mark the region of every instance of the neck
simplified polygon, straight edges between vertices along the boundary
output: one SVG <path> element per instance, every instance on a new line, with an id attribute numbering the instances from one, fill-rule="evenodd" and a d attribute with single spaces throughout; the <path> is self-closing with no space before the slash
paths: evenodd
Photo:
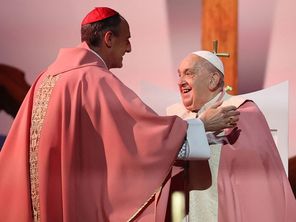
<path id="1" fill-rule="evenodd" d="M 108 70 L 110 69 L 108 59 L 107 60 L 108 56 L 107 58 L 106 53 L 98 47 L 90 47 L 91 51 L 97 55 L 103 62 Z"/>
<path id="2" fill-rule="evenodd" d="M 206 106 L 208 106 L 206 105 L 213 102 L 211 102 L 216 96 L 217 98 L 215 102 L 214 100 L 214 103 L 222 99 L 219 97 L 221 96 L 217 97 L 218 93 L 219 95 L 222 91 L 223 93 L 223 90 L 217 90 L 213 92 L 209 92 L 207 96 L 205 97 L 203 102 L 196 108 L 198 109 L 192 110 L 190 111 L 193 112 L 198 112 L 204 108 Z"/>
<path id="3" fill-rule="evenodd" d="M 222 100 L 224 96 L 224 91 L 222 91 L 224 90 L 220 91 L 214 94 L 212 94 L 212 97 L 205 103 L 203 105 L 198 111 L 198 115 L 205 111 L 207 109 L 211 106 L 217 102 Z"/>
<path id="4" fill-rule="evenodd" d="M 214 98 L 220 93 L 224 91 L 223 90 L 222 88 L 217 90 L 216 90 L 210 93 L 207 101 L 208 102 L 212 100 Z"/>

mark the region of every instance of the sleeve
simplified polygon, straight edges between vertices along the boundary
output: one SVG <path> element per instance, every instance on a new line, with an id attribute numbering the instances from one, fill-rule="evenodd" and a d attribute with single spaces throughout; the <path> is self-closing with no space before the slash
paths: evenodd
<path id="1" fill-rule="evenodd" d="M 178 159 L 189 160 L 202 160 L 209 159 L 210 157 L 210 148 L 208 142 L 207 136 L 202 121 L 199 119 L 188 119 L 190 120 L 186 120 L 188 124 L 187 134 L 186 138 L 178 155 Z"/>

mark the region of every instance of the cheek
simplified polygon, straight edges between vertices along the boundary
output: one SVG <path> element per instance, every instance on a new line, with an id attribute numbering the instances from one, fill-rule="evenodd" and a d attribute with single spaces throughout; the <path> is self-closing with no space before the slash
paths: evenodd
<path id="1" fill-rule="evenodd" d="M 204 87 L 200 82 L 194 82 L 192 85 L 192 96 L 194 101 L 197 102 L 200 100 L 205 92 Z"/>
<path id="2" fill-rule="evenodd" d="M 195 93 L 199 91 L 200 91 L 200 87 L 201 87 L 199 82 L 195 80 L 190 80 L 192 81 L 188 81 L 189 84 L 192 89 L 193 92 Z"/>

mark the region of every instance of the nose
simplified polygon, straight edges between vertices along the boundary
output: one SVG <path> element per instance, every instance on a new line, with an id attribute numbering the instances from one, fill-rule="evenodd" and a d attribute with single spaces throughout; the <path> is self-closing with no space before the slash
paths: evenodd
<path id="1" fill-rule="evenodd" d="M 131 52 L 131 43 L 129 41 L 127 47 L 126 52 L 129 53 Z"/>
<path id="2" fill-rule="evenodd" d="M 179 86 L 181 86 L 185 84 L 186 83 L 184 79 L 180 76 L 177 83 L 178 83 Z"/>

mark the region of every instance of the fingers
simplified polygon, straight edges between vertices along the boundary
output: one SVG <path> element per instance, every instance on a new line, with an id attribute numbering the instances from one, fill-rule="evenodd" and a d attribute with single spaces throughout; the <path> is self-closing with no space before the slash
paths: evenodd
<path id="1" fill-rule="evenodd" d="M 238 122 L 240 113 L 236 108 L 235 106 L 230 106 L 226 107 L 223 107 L 224 116 L 227 126 L 227 128 L 230 128 L 235 127 L 237 122 Z"/>
<path id="2" fill-rule="evenodd" d="M 219 130 L 217 132 L 216 130 L 213 134 L 217 137 L 221 132 L 222 134 L 223 130 Z"/>
<path id="3" fill-rule="evenodd" d="M 237 123 L 239 119 L 239 115 L 240 113 L 234 106 L 230 106 L 228 107 L 221 112 L 223 112 L 223 116 L 226 129 L 227 128 L 233 128 L 237 126 Z"/>
<path id="4" fill-rule="evenodd" d="M 233 128 L 237 126 L 237 123 L 236 122 L 234 123 L 229 122 L 229 124 L 228 122 L 226 128 Z"/>
<path id="5" fill-rule="evenodd" d="M 225 118 L 224 116 L 224 120 L 223 127 L 226 128 L 233 128 L 237 126 L 238 117 L 229 117 Z"/>
<path id="6" fill-rule="evenodd" d="M 223 110 L 226 112 L 233 110 L 236 110 L 237 109 L 236 106 L 230 105 L 231 106 L 227 106 L 223 107 Z"/>
<path id="7" fill-rule="evenodd" d="M 231 123 L 235 123 L 239 120 L 239 116 L 231 116 L 228 118 L 228 122 Z"/>
<path id="8" fill-rule="evenodd" d="M 232 129 L 230 133 L 235 133 L 241 130 L 238 130 L 238 127 L 236 127 Z"/>
<path id="9" fill-rule="evenodd" d="M 237 123 L 239 119 L 239 116 L 233 116 L 229 117 L 224 117 L 225 128 L 233 128 L 237 126 Z"/>
<path id="10" fill-rule="evenodd" d="M 240 114 L 241 113 L 237 110 L 229 110 L 231 111 L 224 112 L 224 116 L 225 118 L 239 116 Z"/>
<path id="11" fill-rule="evenodd" d="M 239 129 L 236 127 L 226 136 L 229 142 L 230 145 L 231 143 L 231 145 L 235 143 L 239 137 L 240 135 L 241 129 Z"/>

